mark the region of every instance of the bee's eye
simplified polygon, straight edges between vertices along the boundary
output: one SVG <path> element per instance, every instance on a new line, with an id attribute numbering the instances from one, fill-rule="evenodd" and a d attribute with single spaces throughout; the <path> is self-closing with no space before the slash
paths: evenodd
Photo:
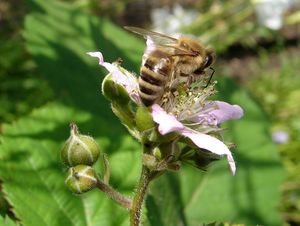
<path id="1" fill-rule="evenodd" d="M 203 68 L 207 68 L 208 67 L 213 63 L 213 59 L 212 55 L 207 55 L 205 59 L 205 61 L 203 65 Z"/>

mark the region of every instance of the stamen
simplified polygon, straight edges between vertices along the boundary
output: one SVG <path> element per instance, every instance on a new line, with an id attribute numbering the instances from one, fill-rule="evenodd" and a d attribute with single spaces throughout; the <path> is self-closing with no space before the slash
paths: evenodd
<path id="1" fill-rule="evenodd" d="M 166 90 L 166 91 L 161 100 L 161 105 L 168 113 L 173 115 L 186 126 L 191 127 L 200 132 L 207 131 L 212 132 L 218 130 L 214 122 L 215 120 L 209 114 L 212 110 L 216 110 L 217 106 L 211 103 L 208 98 L 216 93 L 214 87 L 217 82 L 212 82 L 204 89 L 204 80 L 198 80 L 193 83 L 188 87 L 186 87 L 186 84 L 178 84 L 175 91 L 170 89 Z"/>

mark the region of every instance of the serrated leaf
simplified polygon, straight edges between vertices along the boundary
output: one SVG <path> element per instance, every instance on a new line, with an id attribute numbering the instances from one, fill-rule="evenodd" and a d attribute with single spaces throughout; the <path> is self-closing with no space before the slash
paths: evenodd
<path id="1" fill-rule="evenodd" d="M 17 122 L 11 126 L 8 125 L 4 126 L 4 134 L 1 140 L 2 141 L 0 157 L 2 163 L 1 165 L 0 176 L 3 181 L 3 189 L 7 196 L 8 201 L 12 204 L 16 215 L 21 221 L 23 226 L 42 225 L 54 226 L 69 225 L 87 226 L 92 225 L 126 225 L 128 221 L 128 215 L 126 210 L 118 206 L 101 193 L 96 191 L 91 192 L 82 196 L 73 196 L 63 183 L 66 175 L 66 169 L 60 164 L 59 151 L 63 142 L 64 136 L 68 136 L 68 120 L 71 118 L 77 119 L 78 125 L 85 124 L 91 116 L 87 113 L 72 109 L 56 103 L 52 103 L 40 109 L 35 111 L 32 115 Z M 137 144 L 125 139 L 121 141 L 122 152 L 116 152 L 111 155 L 111 165 L 123 168 L 123 174 L 127 173 L 136 179 L 139 166 L 136 160 L 138 158 L 139 153 L 133 151 L 138 148 Z M 125 194 L 130 194 L 134 186 L 134 182 L 127 179 L 119 172 L 112 170 L 112 174 L 114 178 L 118 178 L 118 189 Z M 107 139 L 103 137 L 98 140 L 102 148 L 109 150 Z M 95 122 L 105 124 L 100 118 L 94 118 Z M 126 165 L 120 158 L 126 158 Z M 131 164 L 129 168 L 127 164 Z M 99 167 L 96 166 L 99 172 Z"/>
<path id="2" fill-rule="evenodd" d="M 32 10 L 30 14 L 26 16 L 24 34 L 27 44 L 28 49 L 34 58 L 42 75 L 46 77 L 57 96 L 63 99 L 66 103 L 98 115 L 100 111 L 103 116 L 107 116 L 108 120 L 112 120 L 111 111 L 103 111 L 107 106 L 107 102 L 100 93 L 101 81 L 108 72 L 99 65 L 97 61 L 86 54 L 86 52 L 93 51 L 101 51 L 104 57 L 107 62 L 112 62 L 119 58 L 123 59 L 124 67 L 130 70 L 138 71 L 138 64 L 141 60 L 144 44 L 136 38 L 119 28 L 111 24 L 106 18 L 93 16 L 83 13 L 70 4 L 66 4 L 56 1 L 29 0 Z"/>
<path id="3" fill-rule="evenodd" d="M 108 104 L 100 94 L 101 70 L 96 61 L 86 55 L 86 52 L 100 49 L 109 62 L 121 56 L 128 68 L 133 68 L 133 57 L 136 61 L 140 57 L 129 52 L 125 55 L 123 51 L 131 46 L 142 50 L 142 43 L 109 23 L 106 19 L 94 17 L 82 13 L 70 5 L 52 1 L 29 1 L 32 10 L 26 18 L 25 31 L 27 46 L 36 61 L 39 70 L 47 79 L 56 94 L 57 100 L 37 110 L 31 115 L 13 124 L 4 126 L 0 155 L 0 177 L 3 182 L 3 188 L 9 202 L 14 207 L 14 212 L 24 226 L 43 225 L 53 226 L 70 225 L 86 226 L 91 225 L 128 225 L 128 211 L 119 207 L 101 193 L 94 191 L 82 196 L 73 196 L 63 183 L 66 171 L 60 163 L 59 151 L 63 142 L 69 135 L 68 124 L 73 121 L 78 124 L 80 132 L 95 136 L 99 142 L 101 149 L 108 153 L 112 169 L 111 184 L 124 194 L 131 195 L 140 165 L 138 160 L 140 156 L 139 145 L 128 136 L 125 130 L 113 115 Z M 117 49 L 122 44 L 125 49 Z M 102 170 L 98 163 L 97 171 Z M 123 37 L 127 42 L 122 41 Z"/>

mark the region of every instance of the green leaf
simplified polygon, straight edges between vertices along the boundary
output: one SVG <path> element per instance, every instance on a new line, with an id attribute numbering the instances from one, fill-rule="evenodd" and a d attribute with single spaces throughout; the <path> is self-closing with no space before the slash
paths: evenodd
<path id="1" fill-rule="evenodd" d="M 92 16 L 82 13 L 71 5 L 54 1 L 32 0 L 30 4 L 31 11 L 26 18 L 24 33 L 28 48 L 37 63 L 40 74 L 44 75 L 56 95 L 56 101 L 36 110 L 30 115 L 11 125 L 3 125 L 3 135 L 1 139 L 0 154 L 0 177 L 3 182 L 3 190 L 16 215 L 21 221 L 24 226 L 40 225 L 59 226 L 64 225 L 89 226 L 105 225 L 109 226 L 118 225 L 128 225 L 128 211 L 118 206 L 101 193 L 96 191 L 90 192 L 82 196 L 75 196 L 70 193 L 64 184 L 66 170 L 60 162 L 59 151 L 64 141 L 68 137 L 69 131 L 68 124 L 73 121 L 79 126 L 80 132 L 94 136 L 100 144 L 101 149 L 108 154 L 111 167 L 111 185 L 127 195 L 132 194 L 140 166 L 140 159 L 139 145 L 128 136 L 126 131 L 111 112 L 109 103 L 100 95 L 101 69 L 96 60 L 86 55 L 88 51 L 102 51 L 107 61 L 112 61 L 119 57 L 123 58 L 125 67 L 134 70 L 137 66 L 136 62 L 141 58 L 143 44 L 136 39 L 111 24 L 107 19 Z M 98 163 L 96 170 L 101 173 L 101 167 Z M 102 71 L 103 77 L 107 72 Z M 130 50 L 135 48 L 136 52 Z"/>
<path id="2" fill-rule="evenodd" d="M 24 34 L 27 44 L 28 49 L 34 58 L 42 75 L 45 76 L 57 97 L 61 98 L 65 103 L 90 112 L 96 115 L 101 114 L 109 120 L 113 119 L 110 111 L 103 111 L 107 106 L 107 102 L 104 97 L 100 95 L 101 81 L 108 72 L 98 65 L 98 60 L 87 55 L 86 52 L 93 51 L 102 51 L 104 58 L 107 62 L 112 62 L 119 58 L 123 59 L 123 67 L 131 71 L 138 71 L 138 66 L 141 61 L 144 46 L 143 42 L 132 35 L 117 27 L 112 25 L 106 18 L 93 16 L 83 13 L 70 4 L 64 4 L 60 2 L 54 1 L 30 0 L 31 13 L 26 16 Z"/>
<path id="3" fill-rule="evenodd" d="M 17 122 L 13 125 L 8 125 L 4 126 L 0 156 L 1 161 L 0 176 L 3 181 L 3 190 L 7 195 L 8 202 L 13 206 L 15 215 L 22 221 L 23 226 L 37 225 L 42 226 L 47 225 L 51 226 L 72 225 L 84 226 L 93 225 L 126 225 L 128 222 L 128 216 L 127 211 L 114 203 L 105 196 L 100 191 L 93 191 L 81 196 L 72 195 L 65 185 L 64 181 L 66 174 L 66 170 L 60 162 L 59 151 L 63 143 L 63 139 L 68 137 L 68 122 L 70 118 L 76 119 L 79 126 L 87 123 L 91 117 L 89 113 L 81 112 L 57 103 L 51 103 L 44 107 L 35 111 L 32 115 Z M 112 178 L 119 183 L 112 182 L 112 186 L 115 186 L 120 191 L 126 194 L 130 194 L 134 186 L 134 181 L 130 178 L 138 178 L 137 174 L 139 167 L 137 159 L 139 158 L 138 145 L 132 142 L 131 138 L 120 135 L 121 139 L 119 148 L 122 148 L 122 152 L 110 153 L 110 161 L 112 168 Z M 101 147 L 105 150 L 111 151 L 110 143 L 105 136 L 97 139 Z M 106 127 L 112 126 L 104 122 L 99 118 L 94 118 L 95 122 Z M 96 165 L 96 169 L 98 172 L 101 167 Z"/>
<path id="4" fill-rule="evenodd" d="M 18 224 L 8 217 L 2 218 L 4 217 L 0 216 L 0 225 L 3 226 L 15 226 L 20 225 Z"/>
<path id="5" fill-rule="evenodd" d="M 146 200 L 147 214 L 149 221 L 151 226 L 165 226 L 169 225 L 176 226 L 186 226 L 187 224 L 184 213 L 183 208 L 183 203 L 181 199 L 181 191 L 179 177 L 177 173 L 168 173 L 155 180 L 150 187 L 150 191 Z"/>

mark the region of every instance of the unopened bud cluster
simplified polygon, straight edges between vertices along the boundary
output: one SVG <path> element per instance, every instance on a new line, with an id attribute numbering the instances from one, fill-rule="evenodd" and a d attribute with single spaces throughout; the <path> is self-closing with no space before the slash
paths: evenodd
<path id="1" fill-rule="evenodd" d="M 79 134 L 78 129 L 76 125 L 72 123 L 70 126 L 70 136 L 64 145 L 61 151 L 61 159 L 64 164 L 70 167 L 69 169 L 67 178 L 65 182 L 71 191 L 77 194 L 80 194 L 88 191 L 92 189 L 96 186 L 97 182 L 97 178 L 96 174 L 94 170 L 91 166 L 98 160 L 100 152 L 99 146 L 93 138 L 89 136 Z"/>

